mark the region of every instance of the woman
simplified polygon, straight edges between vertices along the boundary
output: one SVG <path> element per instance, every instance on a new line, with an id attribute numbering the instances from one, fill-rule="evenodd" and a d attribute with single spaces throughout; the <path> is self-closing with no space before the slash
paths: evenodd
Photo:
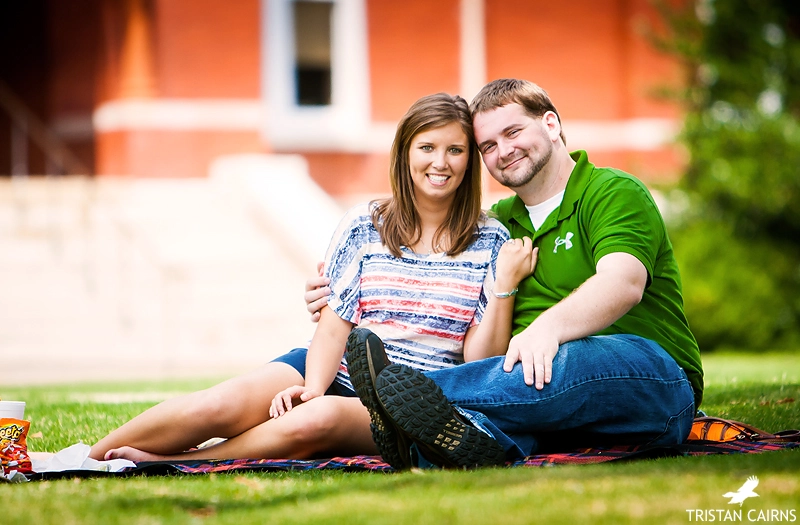
<path id="1" fill-rule="evenodd" d="M 230 458 L 306 458 L 333 455 L 377 454 L 370 432 L 370 415 L 352 391 L 343 357 L 346 340 L 354 325 L 369 327 L 384 340 L 389 357 L 422 369 L 435 369 L 506 352 L 513 302 L 511 293 L 521 279 L 532 273 L 536 258 L 529 242 L 508 242 L 508 233 L 496 220 L 487 218 L 480 210 L 480 168 L 468 106 L 461 97 L 439 94 L 417 100 L 399 123 L 391 151 L 391 199 L 351 209 L 337 228 L 326 258 L 326 275 L 331 278 L 329 307 L 324 308 L 308 350 L 295 350 L 252 372 L 200 392 L 166 401 L 152 408 L 106 436 L 92 448 L 91 458 L 125 458 L 137 461 Z M 226 437 L 224 442 L 197 450 L 185 451 L 213 437 Z"/>

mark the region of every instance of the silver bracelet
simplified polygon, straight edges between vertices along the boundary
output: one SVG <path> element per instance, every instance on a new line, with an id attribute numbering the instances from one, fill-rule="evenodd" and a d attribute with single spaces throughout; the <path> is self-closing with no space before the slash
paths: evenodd
<path id="1" fill-rule="evenodd" d="M 517 294 L 518 290 L 519 289 L 515 287 L 514 289 L 509 292 L 501 293 L 493 292 L 494 296 L 497 298 L 501 299 L 511 297 Z"/>

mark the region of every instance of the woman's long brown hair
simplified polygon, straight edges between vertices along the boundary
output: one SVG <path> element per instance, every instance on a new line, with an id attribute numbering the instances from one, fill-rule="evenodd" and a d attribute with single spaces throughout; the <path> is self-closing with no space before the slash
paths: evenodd
<path id="1" fill-rule="evenodd" d="M 468 161 L 464 178 L 457 189 L 446 220 L 434 234 L 432 246 L 437 246 L 444 240 L 448 241 L 447 254 L 451 256 L 461 253 L 470 245 L 477 231 L 477 223 L 481 213 L 481 173 L 478 152 L 473 133 L 472 119 L 467 102 L 459 96 L 439 93 L 421 98 L 412 105 L 398 124 L 391 151 L 390 178 L 392 197 L 378 202 L 372 213 L 373 223 L 380 234 L 383 243 L 395 257 L 401 257 L 401 246 L 413 246 L 421 239 L 422 231 L 409 164 L 409 152 L 412 139 L 419 133 L 457 122 L 468 138 Z"/>

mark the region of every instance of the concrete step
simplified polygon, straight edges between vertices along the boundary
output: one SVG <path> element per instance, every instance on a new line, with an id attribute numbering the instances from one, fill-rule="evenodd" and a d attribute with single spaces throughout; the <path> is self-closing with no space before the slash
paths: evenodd
<path id="1" fill-rule="evenodd" d="M 228 376 L 252 368 L 296 346 L 304 345 L 314 332 L 302 300 L 304 281 L 315 271 L 314 264 L 325 252 L 303 243 L 303 234 L 276 235 L 282 228 L 270 210 L 258 210 L 259 198 L 238 182 L 234 188 L 222 176 L 201 180 L 55 179 L 0 180 L 0 312 L 0 343 L 6 364 L 0 385 L 123 379 L 198 376 Z M 319 221 L 332 231 L 335 223 L 326 218 Z M 329 208 L 332 202 L 325 200 L 320 206 Z"/>

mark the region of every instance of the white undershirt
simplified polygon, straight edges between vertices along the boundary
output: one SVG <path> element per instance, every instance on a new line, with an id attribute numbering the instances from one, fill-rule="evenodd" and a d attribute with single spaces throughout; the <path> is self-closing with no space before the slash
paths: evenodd
<path id="1" fill-rule="evenodd" d="M 547 218 L 553 211 L 558 208 L 562 201 L 565 192 L 563 190 L 546 201 L 539 204 L 531 206 L 526 206 L 533 225 L 536 230 L 540 228 Z"/>

